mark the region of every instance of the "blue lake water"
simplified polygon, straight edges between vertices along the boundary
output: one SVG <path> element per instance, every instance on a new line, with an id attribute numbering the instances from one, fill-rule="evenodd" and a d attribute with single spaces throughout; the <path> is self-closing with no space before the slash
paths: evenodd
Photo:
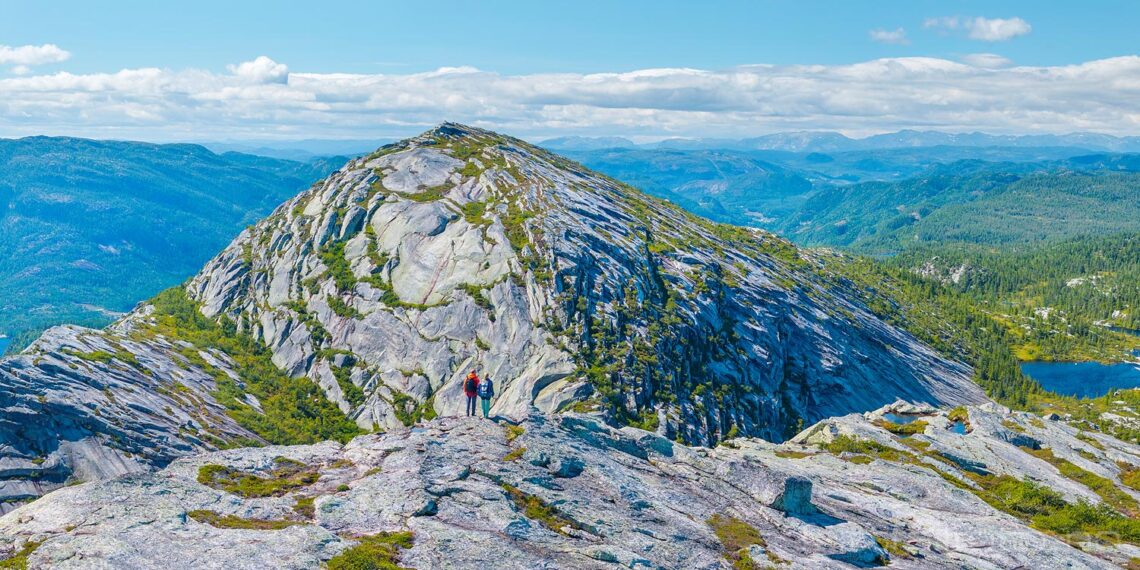
<path id="1" fill-rule="evenodd" d="M 11 340 L 7 337 L 0 337 L 0 355 L 4 354 Z"/>
<path id="2" fill-rule="evenodd" d="M 1022 372 L 1036 380 L 1047 389 L 1058 393 L 1080 397 L 1097 397 L 1102 396 L 1116 389 L 1124 389 L 1140 387 L 1140 364 L 1123 362 L 1112 364 L 1103 364 L 1095 362 L 1065 363 L 1049 362 L 1028 362 L 1021 365 Z"/>

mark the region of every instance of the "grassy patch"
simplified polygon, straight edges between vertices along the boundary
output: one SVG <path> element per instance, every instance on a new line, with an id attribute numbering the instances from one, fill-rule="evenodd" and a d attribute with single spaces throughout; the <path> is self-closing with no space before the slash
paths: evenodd
<path id="1" fill-rule="evenodd" d="M 362 389 L 354 384 L 351 379 L 353 366 L 341 366 L 329 365 L 345 399 L 351 406 L 357 407 L 365 403 L 366 397 Z"/>
<path id="2" fill-rule="evenodd" d="M 307 519 L 312 519 L 315 515 L 315 497 L 309 496 L 305 497 L 297 497 L 294 504 L 293 509 L 296 514 Z"/>
<path id="3" fill-rule="evenodd" d="M 327 274 L 333 278 L 338 290 L 342 292 L 352 290 L 357 281 L 345 256 L 344 250 L 346 242 L 334 242 L 329 244 L 321 251 L 320 258 L 327 269 Z"/>
<path id="4" fill-rule="evenodd" d="M 848 435 L 838 435 L 830 442 L 820 445 L 821 449 L 836 455 L 845 453 L 858 454 L 847 460 L 859 463 L 868 463 L 869 461 L 859 459 L 860 455 L 864 457 L 870 456 L 890 461 L 904 461 L 908 459 L 906 453 L 874 441 L 855 437 Z"/>
<path id="5" fill-rule="evenodd" d="M 508 444 L 512 442 L 520 436 L 525 433 L 525 427 L 508 424 L 505 427 L 505 434 L 506 440 Z"/>
<path id="6" fill-rule="evenodd" d="M 507 462 L 515 461 L 522 457 L 522 455 L 528 450 L 524 447 L 520 447 L 511 451 L 505 455 L 502 459 L 502 461 Z"/>
<path id="7" fill-rule="evenodd" d="M 331 439 L 344 443 L 362 431 L 328 400 L 319 386 L 307 378 L 292 378 L 272 364 L 270 351 L 264 345 L 245 334 L 238 332 L 235 323 L 225 318 L 216 321 L 201 315 L 198 304 L 189 299 L 182 288 L 171 288 L 157 295 L 150 303 L 155 307 L 153 333 L 189 342 L 195 347 L 180 349 L 180 353 L 193 365 L 211 373 L 215 379 L 217 388 L 213 396 L 227 408 L 227 413 L 238 423 L 271 443 L 288 445 L 309 444 Z M 223 352 L 233 361 L 235 370 L 244 384 L 244 390 L 227 374 L 212 367 L 198 354 L 198 350 L 214 350 Z M 262 413 L 245 403 L 245 393 L 255 395 L 261 404 Z"/>
<path id="8" fill-rule="evenodd" d="M 581 531 L 581 526 L 574 521 L 564 516 L 558 508 L 545 502 L 541 498 L 526 493 L 506 483 L 501 483 L 501 486 L 515 505 L 527 518 L 538 522 L 549 529 L 560 534 L 567 535 L 566 527 Z"/>
<path id="9" fill-rule="evenodd" d="M 874 537 L 877 544 L 893 558 L 908 559 L 913 557 L 909 551 L 902 542 L 897 541 L 875 535 Z M 888 561 L 880 561 L 880 563 L 885 565 Z"/>
<path id="10" fill-rule="evenodd" d="M 800 459 L 812 456 L 815 454 L 810 453 L 792 450 L 778 450 L 774 452 L 776 456 L 784 458 L 793 459 Z"/>
<path id="11" fill-rule="evenodd" d="M 905 424 L 901 424 L 885 420 L 880 420 L 875 424 L 896 435 L 904 436 L 908 436 L 923 432 L 928 425 L 927 421 L 919 420 Z"/>
<path id="12" fill-rule="evenodd" d="M 414 540 L 412 533 L 406 531 L 391 533 L 384 532 L 374 535 L 357 537 L 358 544 L 343 551 L 328 561 L 327 566 L 328 570 L 401 570 L 398 561 L 400 551 L 412 547 Z"/>
<path id="13" fill-rule="evenodd" d="M 295 489 L 310 485 L 318 480 L 319 475 L 314 468 L 284 457 L 276 457 L 269 477 L 262 477 L 220 465 L 212 464 L 203 465 L 199 470 L 197 480 L 201 484 L 247 498 L 281 496 Z"/>
<path id="14" fill-rule="evenodd" d="M 230 529 L 265 530 L 278 530 L 303 523 L 298 521 L 284 520 L 247 519 L 231 515 L 222 515 L 214 511 L 206 510 L 194 510 L 187 513 L 190 518 L 198 522 L 211 525 L 217 528 Z"/>
<path id="15" fill-rule="evenodd" d="M 327 298 L 327 302 L 329 306 L 336 315 L 347 318 L 358 319 L 362 318 L 363 316 L 356 308 L 350 305 L 338 296 L 330 295 Z"/>
<path id="16" fill-rule="evenodd" d="M 1020 433 L 1025 433 L 1025 428 L 1019 424 L 1009 419 L 1003 419 L 1001 423 L 1002 426 L 1012 431 Z"/>
<path id="17" fill-rule="evenodd" d="M 1117 464 L 1121 470 L 1120 477 L 1121 482 L 1128 487 L 1136 490 L 1140 490 L 1140 467 L 1119 461 Z"/>
<path id="18" fill-rule="evenodd" d="M 724 557 L 737 569 L 743 570 L 757 567 L 747 552 L 751 545 L 767 546 L 766 542 L 755 527 L 740 519 L 717 513 L 705 521 L 714 532 L 724 548 Z"/>
<path id="19" fill-rule="evenodd" d="M 1131 516 L 1140 515 L 1140 505 L 1132 496 L 1120 489 L 1110 480 L 1082 468 L 1065 459 L 1055 456 L 1051 450 L 1047 448 L 1037 450 L 1021 447 L 1023 451 L 1048 462 L 1058 469 L 1060 473 L 1066 477 L 1083 484 L 1100 496 L 1105 503 L 1124 514 Z"/>
<path id="20" fill-rule="evenodd" d="M 28 557 L 40 546 L 41 542 L 35 542 L 29 541 L 24 543 L 21 549 L 15 552 L 13 556 L 0 561 L 0 569 L 9 570 L 27 570 L 27 565 Z"/>
<path id="21" fill-rule="evenodd" d="M 964 406 L 957 406 L 949 411 L 947 415 L 948 419 L 952 422 L 958 422 L 969 423 L 969 418 L 968 409 Z"/>

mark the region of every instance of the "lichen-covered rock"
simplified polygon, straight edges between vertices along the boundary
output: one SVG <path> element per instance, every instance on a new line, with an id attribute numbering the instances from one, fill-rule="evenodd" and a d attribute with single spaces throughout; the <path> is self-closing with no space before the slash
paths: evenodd
<path id="1" fill-rule="evenodd" d="M 878 459 L 864 465 L 815 449 L 801 456 L 784 453 L 795 444 L 775 445 L 761 440 L 739 439 L 715 449 L 686 447 L 633 428 L 613 429 L 592 415 L 532 416 L 517 428 L 477 418 L 444 418 L 396 433 L 361 436 L 343 446 L 331 442 L 312 446 L 235 449 L 180 459 L 162 471 L 62 489 L 0 518 L 0 553 L 39 541 L 29 560 L 34 568 L 313 568 L 355 544 L 354 537 L 404 530 L 413 532 L 414 546 L 400 553 L 399 565 L 419 569 L 503 568 L 729 568 L 740 553 L 728 550 L 717 534 L 715 519 L 733 520 L 749 543 L 737 544 L 761 567 L 817 569 L 882 566 L 905 569 L 958 568 L 1052 568 L 1107 569 L 1127 562 L 1134 546 L 1102 544 L 1074 547 L 988 505 L 983 499 L 920 464 Z M 922 440 L 1021 477 L 1042 461 L 993 438 L 988 416 L 1001 410 L 969 409 L 979 428 L 964 436 L 943 429 Z M 266 478 L 281 461 L 298 462 L 320 477 L 278 496 L 244 497 L 197 483 L 200 469 L 211 464 Z M 1052 448 L 1096 451 L 1101 468 L 1112 469 L 1109 457 L 1137 458 L 1132 447 L 1106 440 L 1103 451 L 1090 446 L 1061 426 L 1047 426 L 1034 433 Z M 288 521 L 294 525 L 277 531 L 218 528 L 187 514 L 205 509 L 247 521 Z M 856 414 L 833 421 L 841 430 L 905 449 L 901 440 Z M 773 508 L 770 498 L 793 490 L 800 508 Z M 563 477 L 555 465 L 574 465 L 575 477 Z M 1052 486 L 1062 477 L 1054 471 L 1047 480 Z"/>

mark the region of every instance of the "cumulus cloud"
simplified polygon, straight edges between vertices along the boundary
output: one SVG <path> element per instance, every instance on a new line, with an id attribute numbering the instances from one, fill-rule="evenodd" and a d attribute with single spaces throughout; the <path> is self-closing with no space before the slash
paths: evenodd
<path id="1" fill-rule="evenodd" d="M 991 19 L 982 17 L 964 18 L 957 16 L 949 16 L 947 17 L 927 18 L 924 22 L 923 27 L 929 29 L 935 29 L 947 32 L 961 30 L 965 31 L 968 37 L 972 39 L 991 42 L 1008 40 L 1031 32 L 1032 26 L 1022 18 L 1016 17 L 1006 19 L 1000 18 Z"/>
<path id="2" fill-rule="evenodd" d="M 1011 66 L 1013 62 L 1006 57 L 991 53 L 977 53 L 964 55 L 960 59 L 964 62 L 975 67 L 986 68 L 998 68 Z"/>
<path id="3" fill-rule="evenodd" d="M 910 128 L 1007 133 L 1094 131 L 1125 135 L 1140 133 L 1140 56 L 1128 56 L 1052 67 L 1010 66 L 999 55 L 975 54 L 959 62 L 936 58 L 887 58 L 846 65 L 754 65 L 721 70 L 649 69 L 620 73 L 554 73 L 507 75 L 462 66 L 408 74 L 301 73 L 266 58 L 235 65 L 222 73 L 197 70 L 130 69 L 112 73 L 73 74 L 64 72 L 0 78 L 0 136 L 55 134 L 159 140 L 226 138 L 377 138 L 410 135 L 445 120 L 461 121 L 522 136 L 616 134 L 631 136 L 745 136 L 788 130 L 837 130 L 856 135 Z"/>
<path id="4" fill-rule="evenodd" d="M 278 63 L 266 56 L 259 56 L 254 60 L 228 66 L 227 69 L 236 76 L 253 83 L 287 83 L 289 74 L 287 65 Z"/>
<path id="5" fill-rule="evenodd" d="M 38 46 L 28 45 L 14 47 L 0 44 L 0 65 L 13 65 L 11 71 L 15 74 L 20 75 L 29 73 L 32 66 L 63 62 L 69 59 L 71 55 L 68 51 L 64 50 L 53 44 L 46 44 Z"/>
<path id="6" fill-rule="evenodd" d="M 901 27 L 894 30 L 874 29 L 869 32 L 871 39 L 877 42 L 884 43 L 902 45 L 906 45 L 910 43 L 907 37 L 905 30 Z"/>
<path id="7" fill-rule="evenodd" d="M 1030 33 L 1032 27 L 1024 20 L 1017 17 L 1006 19 L 999 18 L 991 19 L 976 17 L 967 24 L 970 38 L 985 41 L 1004 41 L 1012 38 Z"/>

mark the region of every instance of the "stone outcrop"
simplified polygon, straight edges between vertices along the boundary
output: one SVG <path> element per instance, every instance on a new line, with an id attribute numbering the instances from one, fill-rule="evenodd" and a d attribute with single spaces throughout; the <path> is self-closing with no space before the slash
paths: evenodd
<path id="1" fill-rule="evenodd" d="M 39 541 L 29 560 L 34 568 L 314 568 L 356 544 L 357 538 L 382 532 L 412 531 L 415 544 L 400 554 L 400 565 L 415 568 L 483 568 L 492 560 L 497 568 L 727 568 L 743 554 L 727 551 L 716 532 L 717 517 L 743 522 L 760 537 L 742 546 L 757 567 L 838 569 L 887 565 L 893 568 L 1111 568 L 1135 555 L 1135 547 L 1085 544 L 1079 549 L 994 509 L 975 494 L 949 482 L 965 476 L 951 464 L 927 458 L 914 462 L 877 459 L 864 463 L 791 442 L 779 445 L 755 439 L 737 439 L 714 449 L 688 447 L 638 429 L 609 427 L 596 415 L 531 416 L 518 427 L 477 419 L 445 418 L 391 434 L 360 436 L 348 444 L 236 449 L 180 459 L 161 471 L 65 488 L 0 518 L 0 551 Z M 1075 437 L 1074 428 L 991 407 L 969 408 L 971 432 L 955 434 L 943 412 L 929 412 L 927 432 L 910 436 L 934 449 L 963 456 L 995 473 L 1034 477 L 1074 498 L 1099 501 L 1089 489 L 1067 479 L 1046 463 L 1000 440 L 1001 419 L 1088 469 L 1113 477 L 1117 461 L 1140 462 L 1135 448 L 1101 436 L 1097 447 Z M 318 471 L 320 479 L 279 496 L 248 498 L 197 483 L 202 466 L 215 465 L 267 477 L 282 456 Z M 915 450 L 875 424 L 870 413 L 828 420 L 803 435 L 806 440 L 827 433 L 853 435 L 903 450 Z M 280 530 L 221 529 L 187 515 L 202 509 L 249 520 L 291 521 L 296 524 Z M 311 514 L 295 509 L 300 498 L 313 499 Z M 945 471 L 947 478 L 926 466 L 927 461 Z"/>

